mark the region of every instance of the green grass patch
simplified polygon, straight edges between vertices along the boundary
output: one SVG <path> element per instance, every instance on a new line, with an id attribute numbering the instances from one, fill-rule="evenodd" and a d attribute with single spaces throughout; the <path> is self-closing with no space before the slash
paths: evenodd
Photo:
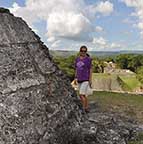
<path id="1" fill-rule="evenodd" d="M 143 123 L 143 95 L 139 95 L 129 94 L 122 93 L 106 92 L 102 92 L 97 91 L 93 93 L 93 95 L 88 97 L 89 99 L 89 101 L 94 101 L 98 103 L 100 107 L 103 111 L 109 111 L 120 112 L 133 118 L 142 123 Z"/>
<path id="2" fill-rule="evenodd" d="M 128 144 L 143 144 L 143 133 L 139 133 L 136 138 L 136 139 L 129 142 Z"/>
<path id="3" fill-rule="evenodd" d="M 135 75 L 128 75 L 130 76 L 123 75 L 125 76 L 121 75 L 123 76 L 119 76 L 124 83 L 126 85 L 123 85 L 123 88 L 126 90 L 131 90 L 131 91 L 140 86 L 141 86 L 141 84 L 137 79 Z"/>
<path id="4" fill-rule="evenodd" d="M 93 73 L 93 79 L 98 78 L 107 78 L 115 76 L 116 75 L 112 75 L 107 73 Z"/>

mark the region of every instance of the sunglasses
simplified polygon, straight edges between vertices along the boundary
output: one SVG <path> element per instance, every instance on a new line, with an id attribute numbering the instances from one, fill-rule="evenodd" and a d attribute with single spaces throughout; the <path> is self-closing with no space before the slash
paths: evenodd
<path id="1" fill-rule="evenodd" d="M 82 52 L 86 53 L 88 51 L 84 50 L 80 50 L 80 52 Z"/>

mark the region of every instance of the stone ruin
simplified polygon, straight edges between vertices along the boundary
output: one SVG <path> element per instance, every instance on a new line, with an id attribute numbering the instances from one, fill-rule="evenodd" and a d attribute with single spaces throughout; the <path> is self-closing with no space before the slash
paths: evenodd
<path id="1" fill-rule="evenodd" d="M 35 34 L 21 18 L 15 17 L 6 9 L 2 8 L 0 10 L 0 144 L 64 144 L 65 139 L 67 144 L 70 140 L 70 136 L 72 138 L 73 133 L 79 125 L 80 117 L 79 108 L 77 104 L 77 98 L 73 89 L 71 88 L 69 79 L 66 76 L 54 63 L 50 55 L 47 47 L 41 42 L 39 37 Z"/>
<path id="2" fill-rule="evenodd" d="M 79 100 L 74 90 L 73 90 L 67 77 L 54 63 L 48 49 L 39 38 L 28 26 L 21 18 L 15 17 L 6 9 L 0 7 L 0 144 L 126 144 L 128 140 L 132 138 L 134 133 L 136 130 L 136 125 L 131 121 L 124 121 L 112 114 L 103 113 L 98 111 L 96 104 L 91 104 L 91 113 L 88 115 L 82 115 L 80 109 L 81 109 Z"/>

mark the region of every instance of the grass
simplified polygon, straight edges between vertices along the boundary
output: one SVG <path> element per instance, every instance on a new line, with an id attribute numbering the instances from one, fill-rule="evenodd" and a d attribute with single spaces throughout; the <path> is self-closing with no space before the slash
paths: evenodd
<path id="1" fill-rule="evenodd" d="M 89 99 L 89 101 L 93 101 L 97 102 L 103 111 L 111 111 L 121 113 L 127 115 L 132 118 L 133 118 L 138 121 L 138 122 L 143 123 L 143 95 L 125 94 L 122 93 L 106 92 L 97 91 L 93 93 L 93 95 L 88 97 Z"/>
<path id="2" fill-rule="evenodd" d="M 136 139 L 129 142 L 128 144 L 143 144 L 143 133 L 139 133 L 136 138 Z"/>
<path id="3" fill-rule="evenodd" d="M 142 124 L 143 124 L 143 95 L 128 94 L 122 93 L 109 92 L 101 91 L 95 91 L 92 96 L 89 96 L 88 98 L 90 102 L 94 102 L 98 103 L 99 107 L 102 111 L 110 111 L 118 113 L 132 118 L 138 122 Z M 143 133 L 139 133 L 134 140 L 129 141 L 128 144 L 143 144 Z"/>
<path id="4" fill-rule="evenodd" d="M 128 86 L 128 89 L 126 90 L 130 89 L 128 90 L 133 90 L 138 87 L 142 85 L 141 84 L 137 79 L 135 75 L 131 75 L 129 76 L 123 75 L 125 76 L 121 75 L 123 76 L 119 76 L 124 83 Z"/>
<path id="5" fill-rule="evenodd" d="M 114 76 L 107 73 L 93 73 L 93 77 L 94 79 L 97 78 L 107 78 L 112 76 Z"/>

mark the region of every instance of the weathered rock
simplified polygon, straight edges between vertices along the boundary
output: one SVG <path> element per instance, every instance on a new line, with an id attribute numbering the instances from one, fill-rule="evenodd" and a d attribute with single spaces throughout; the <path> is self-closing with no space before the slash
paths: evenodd
<path id="1" fill-rule="evenodd" d="M 0 9 L 0 144 L 65 144 L 71 141 L 70 138 L 72 139 L 72 135 L 74 136 L 76 130 L 79 126 L 80 118 L 79 108 L 76 101 L 78 101 L 74 91 L 71 87 L 69 79 L 67 79 L 66 75 L 54 64 L 52 60 L 47 47 L 41 42 L 39 37 L 33 32 L 31 30 L 25 22 L 20 18 L 15 17 L 9 13 L 9 11 L 5 9 Z"/>
<path id="2" fill-rule="evenodd" d="M 137 134 L 141 132 L 142 134 L 143 132 L 143 127 L 139 127 L 139 126 L 135 121 L 130 119 L 130 118 L 125 116 L 121 116 L 120 114 L 108 112 L 104 112 L 98 109 L 97 105 L 96 103 L 92 103 L 91 105 L 90 103 L 91 110 L 89 114 L 85 116 L 85 118 L 80 127 L 80 131 L 78 135 L 73 139 L 74 141 L 74 143 L 73 144 L 107 144 L 127 144 L 129 140 L 135 139 Z"/>
<path id="3" fill-rule="evenodd" d="M 2 7 L 0 7 L 0 13 L 6 13 L 11 14 L 9 10 Z"/>

